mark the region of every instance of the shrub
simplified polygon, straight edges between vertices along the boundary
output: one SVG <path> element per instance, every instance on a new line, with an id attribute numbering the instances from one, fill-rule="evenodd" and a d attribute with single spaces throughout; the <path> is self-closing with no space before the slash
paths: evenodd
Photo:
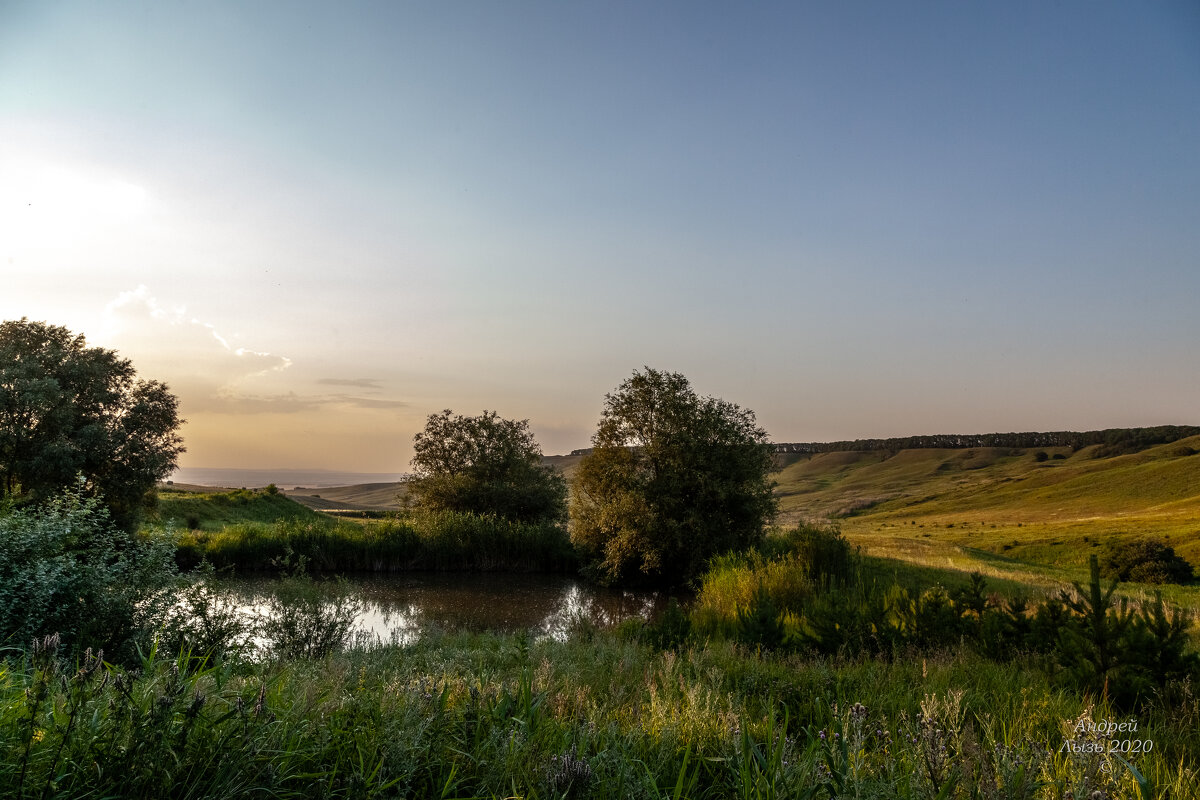
<path id="1" fill-rule="evenodd" d="M 174 541 L 166 536 L 138 538 L 111 524 L 109 513 L 97 498 L 84 498 L 79 487 L 39 508 L 19 511 L 0 518 L 0 639 L 24 646 L 36 638 L 58 633 L 67 652 L 80 652 L 85 647 L 103 648 L 111 661 L 131 657 L 139 644 L 145 644 L 169 600 L 166 590 L 178 576 L 173 563 Z"/>
<path id="2" fill-rule="evenodd" d="M 1111 543 L 1106 547 L 1100 563 L 1102 576 L 1115 580 L 1157 584 L 1171 583 L 1180 584 L 1191 582 L 1195 577 L 1192 565 L 1174 552 L 1173 548 L 1158 540 L 1146 539 L 1142 540 Z"/>
<path id="3" fill-rule="evenodd" d="M 166 613 L 159 631 L 159 648 L 173 654 L 187 653 L 192 656 L 218 662 L 250 653 L 256 627 L 237 607 L 233 601 L 212 590 L 210 584 L 215 573 L 210 563 L 203 562 L 195 579 L 181 590 L 177 603 Z"/>
<path id="4" fill-rule="evenodd" d="M 270 600 L 267 616 L 260 622 L 259 631 L 266 640 L 269 654 L 281 660 L 307 658 L 320 658 L 342 651 L 349 643 L 356 619 L 362 608 L 362 603 L 348 589 L 343 579 L 319 582 L 298 571 L 294 574 L 280 580 Z"/>
<path id="5" fill-rule="evenodd" d="M 812 524 L 802 524 L 766 541 L 764 549 L 768 555 L 772 551 L 789 553 L 793 555 L 808 579 L 818 586 L 845 585 L 852 579 L 855 564 L 853 550 L 836 525 L 823 526 Z"/>
<path id="6" fill-rule="evenodd" d="M 747 607 L 738 610 L 737 619 L 737 637 L 740 642 L 752 646 L 760 645 L 769 649 L 776 649 L 784 643 L 785 631 L 780 611 L 763 585 L 759 584 L 751 602 Z"/>

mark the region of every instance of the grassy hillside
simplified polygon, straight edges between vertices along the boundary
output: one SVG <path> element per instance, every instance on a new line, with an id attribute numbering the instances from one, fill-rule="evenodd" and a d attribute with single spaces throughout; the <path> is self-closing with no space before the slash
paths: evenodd
<path id="1" fill-rule="evenodd" d="M 245 522 L 259 522 L 268 523 L 283 520 L 310 520 L 319 517 L 316 513 L 286 497 L 283 493 L 266 490 L 215 490 L 203 488 L 195 491 L 174 486 L 160 488 L 156 508 L 146 516 L 149 524 L 169 524 L 178 529 L 217 531 L 231 524 Z"/>
<path id="2" fill-rule="evenodd" d="M 787 457 L 776 477 L 783 521 L 837 518 L 847 536 L 872 554 L 930 566 L 968 570 L 1050 586 L 1083 578 L 1088 555 L 1115 538 L 1162 538 L 1181 555 L 1200 568 L 1200 452 L 1200 436 L 1123 455 L 1098 458 L 1095 446 L 1072 453 L 1068 448 L 1021 449 L 999 448 L 904 450 L 897 452 L 839 452 Z M 1188 596 L 1195 590 L 1171 590 Z"/>
<path id="3" fill-rule="evenodd" d="M 406 493 L 405 484 L 397 482 L 389 482 L 314 489 L 299 487 L 285 492 L 289 497 L 311 509 L 323 511 L 354 510 L 362 511 L 373 510 L 398 510 L 401 506 L 401 499 Z"/>

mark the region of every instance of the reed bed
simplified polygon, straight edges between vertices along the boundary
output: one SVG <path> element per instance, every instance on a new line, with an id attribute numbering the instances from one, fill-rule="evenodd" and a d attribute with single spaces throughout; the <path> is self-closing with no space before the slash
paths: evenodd
<path id="1" fill-rule="evenodd" d="M 566 531 L 558 525 L 514 522 L 497 517 L 451 512 L 414 513 L 380 521 L 352 522 L 332 519 L 286 520 L 273 523 L 237 523 L 218 531 L 188 531 L 180 536 L 176 560 L 182 569 L 192 569 L 205 559 L 219 569 L 234 566 L 240 571 L 273 571 L 297 558 L 303 558 L 311 569 L 324 572 L 385 572 L 411 570 L 446 570 L 531 572 L 570 572 L 579 565 Z"/>

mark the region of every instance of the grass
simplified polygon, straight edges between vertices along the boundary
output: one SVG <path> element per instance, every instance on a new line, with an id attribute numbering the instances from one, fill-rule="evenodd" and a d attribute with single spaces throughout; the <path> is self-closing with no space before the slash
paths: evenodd
<path id="1" fill-rule="evenodd" d="M 244 489 L 213 492 L 180 491 L 169 488 L 159 488 L 156 506 L 147 516 L 146 521 L 149 525 L 169 525 L 178 530 L 218 531 L 231 524 L 251 522 L 258 523 L 271 523 L 287 520 L 313 521 L 319 519 L 319 515 L 268 486 L 268 489 L 248 490 Z"/>
<path id="2" fill-rule="evenodd" d="M 1087 578 L 1087 557 L 1106 542 L 1119 539 L 1159 538 L 1195 565 L 1200 565 L 1200 458 L 1200 436 L 1130 454 L 1097 459 L 1095 446 L 1072 453 L 1068 448 L 1043 448 L 1048 458 L 1038 462 L 1035 449 L 988 448 L 858 453 L 831 453 L 791 458 L 776 476 L 782 521 L 837 518 L 846 537 L 870 555 L 952 573 L 979 571 L 1003 585 L 1006 581 L 1028 585 L 1035 593 L 1051 593 Z M 1163 587 L 1166 598 L 1179 605 L 1200 611 L 1200 587 Z M 1155 587 L 1128 585 L 1121 590 L 1134 598 L 1149 596 Z"/>
<path id="3" fill-rule="evenodd" d="M 151 653 L 136 672 L 85 664 L 86 670 L 53 663 L 43 655 L 11 658 L 0 669 L 0 791 L 8 797 L 156 796 L 183 790 L 190 796 L 571 798 L 964 797 L 1061 798 L 1106 788 L 1117 797 L 1138 797 L 1134 776 L 1110 756 L 1073 756 L 1060 752 L 1079 720 L 1126 720 L 1125 716 L 1056 689 L 1039 673 L 952 650 L 889 662 L 812 659 L 755 652 L 722 641 L 663 651 L 600 630 L 565 642 L 480 634 L 428 634 L 409 647 L 380 647 L 281 663 L 218 666 Z M 1196 776 L 1200 702 L 1189 687 L 1177 687 L 1175 695 L 1138 714 L 1137 740 L 1155 742 L 1152 751 L 1130 759 L 1155 787 L 1150 797 L 1185 797 Z M 1018 757 L 1035 766 L 1027 781 L 1013 764 Z"/>

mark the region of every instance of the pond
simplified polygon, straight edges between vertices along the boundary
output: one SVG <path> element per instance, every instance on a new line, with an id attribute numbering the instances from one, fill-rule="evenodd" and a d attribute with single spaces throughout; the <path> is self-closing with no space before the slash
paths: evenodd
<path id="1" fill-rule="evenodd" d="M 651 619 L 665 606 L 668 596 L 656 592 L 611 590 L 589 584 L 574 577 L 539 574 L 448 573 L 407 573 L 399 575 L 348 577 L 345 585 L 362 606 L 357 619 L 357 631 L 385 642 L 409 643 L 427 629 L 515 632 L 527 631 L 534 635 L 564 639 L 572 626 L 582 622 L 604 627 L 634 617 Z M 267 577 L 215 578 L 209 586 L 249 616 L 265 614 L 278 581 Z"/>

